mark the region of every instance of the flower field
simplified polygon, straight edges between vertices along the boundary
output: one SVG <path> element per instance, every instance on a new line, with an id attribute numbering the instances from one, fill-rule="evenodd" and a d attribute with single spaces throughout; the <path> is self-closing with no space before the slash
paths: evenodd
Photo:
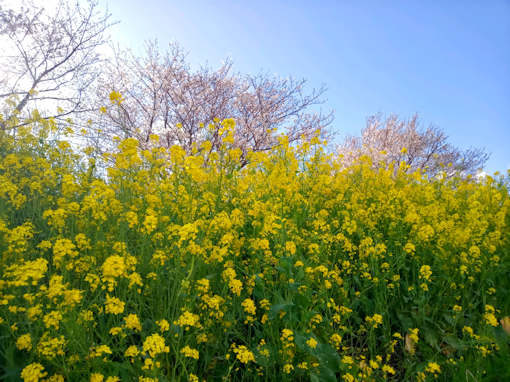
<path id="1" fill-rule="evenodd" d="M 207 141 L 188 156 L 182 148 L 141 150 L 134 138 L 119 142 L 117 151 L 96 159 L 91 150 L 73 151 L 69 142 L 48 139 L 51 122 L 37 122 L 14 135 L 0 135 L 0 379 L 11 381 L 142 381 L 366 381 L 397 380 L 416 381 L 451 380 L 455 381 L 510 380 L 510 201 L 508 177 L 487 177 L 479 182 L 472 179 L 428 179 L 423 173 L 405 173 L 405 163 L 377 170 L 367 159 L 350 168 L 342 168 L 342 160 L 326 154 L 325 143 L 316 138 L 295 146 L 282 137 L 276 150 L 246 154 L 235 148 L 233 120 L 224 120 L 220 131 L 223 145 L 219 152 L 212 151 Z M 98 160 L 108 164 L 103 170 Z"/>

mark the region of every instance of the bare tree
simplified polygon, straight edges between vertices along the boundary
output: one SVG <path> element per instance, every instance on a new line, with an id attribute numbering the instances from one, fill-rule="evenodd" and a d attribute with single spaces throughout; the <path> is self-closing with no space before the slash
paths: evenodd
<path id="1" fill-rule="evenodd" d="M 15 127 L 22 124 L 36 108 L 43 118 L 65 118 L 70 115 L 82 112 L 86 109 L 85 102 L 86 90 L 98 75 L 97 66 L 101 59 L 97 49 L 106 42 L 105 31 L 111 25 L 109 13 L 99 13 L 96 1 L 91 0 L 85 1 L 85 6 L 63 0 L 59 0 L 52 12 L 27 2 L 17 9 L 0 8 L 0 64 L 2 68 L 0 75 L 0 101 L 4 101 L 0 107 L 5 106 L 3 119 L 0 119 L 0 129 L 5 130 L 6 126 Z M 18 122 L 12 123 L 14 116 Z"/>
<path id="2" fill-rule="evenodd" d="M 485 164 L 489 156 L 483 149 L 471 148 L 463 151 L 449 144 L 447 135 L 438 126 L 431 126 L 425 129 L 420 126 L 417 114 L 408 120 L 399 119 L 397 115 L 391 115 L 385 119 L 379 114 L 368 118 L 366 127 L 362 131 L 360 137 L 347 137 L 337 149 L 338 153 L 342 155 L 344 164 L 348 166 L 364 155 L 370 156 L 375 167 L 381 164 L 387 165 L 394 161 L 397 165 L 403 161 L 408 165 L 408 171 L 414 171 L 418 169 L 424 170 L 432 177 L 444 171 L 448 177 L 458 173 L 475 175 Z"/>
<path id="3" fill-rule="evenodd" d="M 284 79 L 264 74 L 254 75 L 242 75 L 233 71 L 232 62 L 228 60 L 215 70 L 208 67 L 192 70 L 181 47 L 173 42 L 163 54 L 155 42 L 148 42 L 144 57 L 137 57 L 128 52 L 117 50 L 113 61 L 104 70 L 102 79 L 98 87 L 98 108 L 111 91 L 119 92 L 123 98 L 122 102 L 114 104 L 101 114 L 93 116 L 95 126 L 100 128 L 102 138 L 116 135 L 122 137 L 136 137 L 144 148 L 150 144 L 150 136 L 154 134 L 160 137 L 159 144 L 166 147 L 178 144 L 190 152 L 194 144 L 198 146 L 207 139 L 215 149 L 219 143 L 218 129 L 209 130 L 207 126 L 216 119 L 234 118 L 237 124 L 235 144 L 245 152 L 249 149 L 256 151 L 267 150 L 277 143 L 275 132 L 285 132 L 291 141 L 310 136 L 318 130 L 324 135 L 328 133 L 327 128 L 332 123 L 332 113 L 324 114 L 309 109 L 321 103 L 325 87 L 305 93 L 305 80 Z"/>

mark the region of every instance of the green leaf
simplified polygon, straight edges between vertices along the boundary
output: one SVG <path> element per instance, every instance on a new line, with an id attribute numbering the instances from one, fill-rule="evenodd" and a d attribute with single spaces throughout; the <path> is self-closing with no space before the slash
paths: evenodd
<path id="1" fill-rule="evenodd" d="M 337 352 L 333 347 L 328 344 L 319 344 L 315 350 L 315 355 L 319 360 L 321 364 L 334 372 L 340 371 L 341 365 L 341 361 L 340 357 Z"/>
<path id="2" fill-rule="evenodd" d="M 414 327 L 413 322 L 413 321 L 409 315 L 410 314 L 407 314 L 397 313 L 397 316 L 401 323 L 403 328 L 407 330 L 407 329 L 412 328 Z"/>
<path id="3" fill-rule="evenodd" d="M 321 365 L 317 371 L 317 373 L 313 371 L 310 375 L 310 381 L 319 382 L 337 382 L 337 379 L 335 373 L 331 370 L 325 367 L 322 366 Z"/>
<path id="4" fill-rule="evenodd" d="M 453 348 L 458 351 L 463 350 L 466 348 L 466 345 L 464 344 L 458 339 L 452 336 L 446 336 L 444 339 L 445 342 Z"/>
<path id="5" fill-rule="evenodd" d="M 295 304 L 291 302 L 286 302 L 284 303 L 276 304 L 271 306 L 268 316 L 270 320 L 276 318 L 277 314 L 282 310 L 288 312 Z"/>
<path id="6" fill-rule="evenodd" d="M 437 337 L 433 331 L 434 330 L 426 329 L 423 332 L 423 337 L 426 343 L 432 347 L 437 350 L 440 350 L 438 345 L 438 341 Z"/>

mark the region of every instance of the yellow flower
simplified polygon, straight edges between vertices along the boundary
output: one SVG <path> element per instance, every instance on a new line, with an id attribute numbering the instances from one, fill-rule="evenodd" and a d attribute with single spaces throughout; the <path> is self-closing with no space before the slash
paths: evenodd
<path id="1" fill-rule="evenodd" d="M 162 320 L 156 321 L 156 323 L 159 327 L 161 332 L 165 332 L 169 330 L 170 326 L 167 320 L 163 319 Z"/>
<path id="2" fill-rule="evenodd" d="M 296 247 L 295 243 L 291 241 L 287 241 L 285 245 L 285 250 L 291 254 L 292 255 L 294 255 L 296 252 Z"/>
<path id="3" fill-rule="evenodd" d="M 294 339 L 294 334 L 292 330 L 288 329 L 283 329 L 282 332 L 281 337 L 281 341 L 284 342 L 292 342 Z"/>
<path id="4" fill-rule="evenodd" d="M 340 381 L 395 379 L 397 373 L 416 380 L 440 379 L 445 369 L 464 369 L 468 361 L 446 346 L 436 360 L 423 358 L 426 345 L 421 330 L 404 325 L 378 336 L 400 305 L 411 304 L 437 318 L 437 325 L 449 334 L 466 325 L 459 333 L 463 342 L 471 344 L 482 369 L 490 367 L 490 357 L 505 355 L 493 336 L 510 334 L 509 312 L 499 296 L 509 285 L 495 285 L 507 262 L 510 202 L 505 176 L 477 179 L 454 175 L 446 163 L 437 177 L 435 168 L 415 170 L 418 162 L 404 164 L 413 148 L 399 142 L 396 152 L 381 146 L 352 166 L 347 152 L 341 159 L 322 142 L 321 132 L 281 138 L 273 128 L 263 127 L 260 136 L 248 136 L 231 121 L 208 123 L 206 128 L 184 123 L 167 134 L 156 128 L 150 135 L 142 126 L 124 137 L 105 140 L 104 155 L 100 146 L 74 150 L 75 142 L 53 139 L 59 132 L 79 133 L 80 127 L 42 118 L 33 124 L 14 115 L 15 131 L 0 135 L 0 322 L 8 336 L 2 339 L 25 360 L 19 371 L 29 363 L 40 362 L 41 369 L 25 367 L 22 378 L 58 382 L 83 372 L 83 379 L 113 382 L 119 378 L 111 364 L 119 361 L 137 372 L 134 381 L 155 382 L 168 370 L 168 360 L 182 361 L 173 378 L 201 382 L 211 354 L 228 359 L 231 377 L 258 379 L 276 372 L 302 380 L 320 371 L 324 362 L 312 355 L 326 343 L 338 353 L 342 363 L 335 376 Z M 360 305 L 358 300 L 387 293 L 394 306 L 385 306 L 379 312 Z M 123 95 L 114 90 L 101 110 L 115 116 Z M 426 306 L 437 278 L 452 292 L 434 296 L 434 304 Z M 489 304 L 476 315 L 477 295 L 481 283 Z M 92 338 L 82 355 L 75 342 L 92 334 Z M 90 123 L 82 134 L 101 136 L 100 127 Z M 401 350 L 411 368 L 404 370 L 395 362 Z M 377 338 L 372 347 L 351 338 Z M 223 351 L 221 340 L 227 338 L 237 342 Z M 262 150 L 249 149 L 255 139 Z M 305 322 L 296 322 L 296 314 L 304 314 Z M 370 148 L 360 147 L 360 156 Z"/>
<path id="5" fill-rule="evenodd" d="M 78 254 L 76 247 L 72 241 L 68 239 L 58 239 L 55 243 L 53 247 L 53 259 L 55 264 L 58 268 L 61 267 L 65 258 L 75 258 Z"/>
<path id="6" fill-rule="evenodd" d="M 125 323 L 125 327 L 132 330 L 140 332 L 142 330 L 140 322 L 137 315 L 135 314 L 130 314 L 124 318 Z"/>
<path id="7" fill-rule="evenodd" d="M 16 345 L 19 350 L 28 350 L 28 351 L 32 349 L 32 345 L 31 336 L 30 334 L 24 334 L 19 337 L 16 342 Z"/>
<path id="8" fill-rule="evenodd" d="M 146 338 L 143 344 L 143 349 L 144 353 L 148 353 L 153 359 L 157 355 L 163 353 L 169 353 L 169 347 L 165 345 L 165 341 L 163 337 L 156 333 Z"/>
<path id="9" fill-rule="evenodd" d="M 120 92 L 115 91 L 111 91 L 109 95 L 109 98 L 112 104 L 115 103 L 119 104 L 123 101 L 122 96 L 120 93 Z"/>
<path id="10" fill-rule="evenodd" d="M 40 379 L 44 378 L 47 374 L 48 373 L 44 372 L 44 368 L 41 364 L 37 363 L 32 363 L 27 366 L 23 369 L 21 373 L 21 377 L 23 378 L 24 382 L 36 382 L 40 381 Z"/>
<path id="11" fill-rule="evenodd" d="M 294 370 L 294 366 L 291 364 L 285 364 L 283 367 L 283 372 L 287 374 L 289 374 Z"/>
<path id="12" fill-rule="evenodd" d="M 204 343 L 208 341 L 208 337 L 207 334 L 203 333 L 201 333 L 197 335 L 196 339 L 197 343 Z"/>
<path id="13" fill-rule="evenodd" d="M 42 356 L 49 359 L 52 359 L 60 355 L 64 355 L 64 348 L 66 344 L 66 340 L 63 336 L 52 338 L 46 331 L 41 338 L 37 346 L 37 352 Z"/>
<path id="14" fill-rule="evenodd" d="M 136 212 L 132 211 L 129 211 L 125 213 L 125 218 L 128 223 L 129 227 L 129 228 L 133 228 L 137 226 L 138 224 L 138 216 Z"/>
<path id="15" fill-rule="evenodd" d="M 114 336 L 118 335 L 118 334 L 122 333 L 122 330 L 124 330 L 120 327 L 113 327 L 109 330 L 109 334 L 110 334 Z"/>
<path id="16" fill-rule="evenodd" d="M 410 334 L 409 335 L 409 336 L 416 344 L 419 340 L 419 336 L 418 338 L 419 329 L 417 328 L 413 328 L 415 329 L 409 329 Z"/>
<path id="17" fill-rule="evenodd" d="M 429 281 L 432 274 L 431 267 L 428 265 L 422 265 L 419 272 L 420 274 L 420 279 L 425 279 L 423 280 Z"/>
<path id="18" fill-rule="evenodd" d="M 55 329 L 59 330 L 59 324 L 63 317 L 62 316 L 61 312 L 56 311 L 52 311 L 44 316 L 43 318 L 43 322 L 44 322 L 46 328 L 50 328 L 52 325 Z"/>
<path id="19" fill-rule="evenodd" d="M 392 366 L 387 365 L 383 365 L 382 368 L 383 372 L 394 375 L 396 373 L 394 369 L 394 368 L 390 367 Z"/>
<path id="20" fill-rule="evenodd" d="M 314 349 L 315 349 L 318 343 L 312 336 L 310 339 L 306 341 L 306 344 L 310 347 Z"/>
<path id="21" fill-rule="evenodd" d="M 112 352 L 109 346 L 107 345 L 101 345 L 92 347 L 90 353 L 90 357 L 93 358 L 97 358 L 101 357 L 106 354 L 112 354 Z"/>
<path id="22" fill-rule="evenodd" d="M 86 274 L 85 281 L 90 284 L 90 289 L 93 291 L 95 291 L 98 287 L 100 283 L 100 278 L 96 275 L 92 273 Z"/>
<path id="23" fill-rule="evenodd" d="M 81 311 L 79 317 L 79 321 L 93 321 L 94 319 L 94 315 L 92 311 L 88 310 L 84 311 Z"/>
<path id="24" fill-rule="evenodd" d="M 255 358 L 253 354 L 246 346 L 242 345 L 238 346 L 234 346 L 234 350 L 233 348 L 234 353 L 236 353 L 236 357 L 241 363 L 246 364 L 251 361 L 255 361 Z"/>
<path id="25" fill-rule="evenodd" d="M 484 317 L 487 324 L 492 326 L 497 327 L 498 326 L 498 322 L 494 314 L 495 310 L 493 306 L 489 305 L 485 305 L 485 311 Z"/>
<path id="26" fill-rule="evenodd" d="M 265 310 L 269 310 L 270 304 L 269 300 L 265 299 L 261 299 L 263 300 L 260 300 L 259 304 L 261 308 Z"/>
<path id="27" fill-rule="evenodd" d="M 21 265 L 16 266 L 18 267 L 9 267 L 6 274 L 8 276 L 15 279 L 14 284 L 20 286 L 29 285 L 29 279 L 31 279 L 30 285 L 37 285 L 40 280 L 44 277 L 47 271 L 48 267 L 48 260 L 41 258 L 31 261 L 26 261 Z"/>
<path id="28" fill-rule="evenodd" d="M 147 215 L 144 220 L 143 225 L 147 234 L 151 234 L 157 227 L 158 221 L 157 217 L 153 215 Z"/>
<path id="29" fill-rule="evenodd" d="M 492 326 L 496 327 L 498 326 L 498 322 L 494 314 L 492 313 L 485 313 L 484 315 L 485 321 L 487 324 Z"/>
<path id="30" fill-rule="evenodd" d="M 197 280 L 196 284 L 196 288 L 197 290 L 200 294 L 204 294 L 208 292 L 210 287 L 210 282 L 209 280 L 204 278 L 204 279 Z"/>
<path id="31" fill-rule="evenodd" d="M 127 270 L 127 266 L 123 257 L 116 255 L 112 255 L 105 260 L 101 268 L 102 269 L 103 281 L 110 283 L 114 286 L 116 282 L 116 278 L 122 276 L 126 276 Z M 110 292 L 113 288 L 109 288 Z"/>
<path id="32" fill-rule="evenodd" d="M 174 325 L 177 325 L 183 327 L 187 326 L 200 328 L 201 326 L 199 320 L 200 322 L 200 317 L 196 314 L 192 313 L 188 311 L 184 311 L 176 321 L 174 321 Z"/>
<path id="33" fill-rule="evenodd" d="M 138 350 L 137 346 L 133 345 L 130 345 L 126 350 L 124 354 L 127 357 L 133 358 L 137 356 L 139 354 L 139 350 Z"/>
<path id="34" fill-rule="evenodd" d="M 105 311 L 106 313 L 117 314 L 121 314 L 125 311 L 124 310 L 125 303 L 115 297 L 110 297 L 108 294 L 106 297 Z"/>
<path id="35" fill-rule="evenodd" d="M 90 377 L 90 382 L 102 382 L 104 380 L 104 376 L 102 374 L 98 373 L 92 373 Z"/>
<path id="36" fill-rule="evenodd" d="M 195 349 L 188 347 L 190 346 L 186 346 L 180 350 L 180 353 L 184 355 L 185 357 L 197 359 L 198 361 L 199 357 L 199 351 Z"/>
<path id="37" fill-rule="evenodd" d="M 253 300 L 249 298 L 248 298 L 244 300 L 241 305 L 243 306 L 245 312 L 249 314 L 254 315 L 256 314 L 256 309 L 255 304 Z"/>
<path id="38" fill-rule="evenodd" d="M 377 328 L 379 324 L 381 324 L 383 323 L 383 319 L 382 315 L 378 314 L 374 314 L 373 316 L 367 316 L 365 319 L 367 322 L 372 324 L 373 328 Z"/>
<path id="39" fill-rule="evenodd" d="M 429 362 L 425 370 L 430 373 L 434 374 L 438 374 L 441 372 L 441 368 L 440 367 L 437 363 L 433 362 Z"/>
<path id="40" fill-rule="evenodd" d="M 341 341 L 342 343 L 342 338 L 339 334 L 335 333 L 330 337 L 331 344 L 332 343 L 338 351 L 340 349 Z"/>
<path id="41" fill-rule="evenodd" d="M 322 316 L 319 314 L 315 314 L 310 321 L 311 325 L 314 326 L 321 323 L 323 320 Z"/>
<path id="42" fill-rule="evenodd" d="M 231 279 L 229 282 L 229 286 L 232 292 L 233 293 L 238 296 L 240 296 L 240 294 L 243 288 L 243 285 L 241 281 L 236 279 Z"/>

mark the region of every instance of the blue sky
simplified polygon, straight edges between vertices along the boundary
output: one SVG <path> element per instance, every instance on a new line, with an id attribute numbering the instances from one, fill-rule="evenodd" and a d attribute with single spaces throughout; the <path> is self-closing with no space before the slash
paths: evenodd
<path id="1" fill-rule="evenodd" d="M 120 23 L 111 30 L 112 37 L 121 44 L 140 50 L 145 39 L 157 38 L 162 46 L 177 40 L 189 54 L 189 62 L 195 66 L 207 63 L 216 68 L 226 56 L 233 59 L 236 70 L 253 74 L 263 71 L 280 75 L 308 79 L 310 87 L 318 87 L 324 83 L 328 88 L 324 109 L 336 111 L 333 129 L 339 132 L 339 140 L 346 134 L 357 135 L 365 124 L 366 117 L 377 112 L 398 114 L 404 118 L 418 112 L 425 126 L 435 124 L 447 132 L 452 143 L 463 148 L 471 146 L 484 147 L 492 154 L 486 169 L 490 172 L 510 169 L 510 1 L 472 1 L 466 0 L 420 1 L 241 1 L 101 0 Z"/>

